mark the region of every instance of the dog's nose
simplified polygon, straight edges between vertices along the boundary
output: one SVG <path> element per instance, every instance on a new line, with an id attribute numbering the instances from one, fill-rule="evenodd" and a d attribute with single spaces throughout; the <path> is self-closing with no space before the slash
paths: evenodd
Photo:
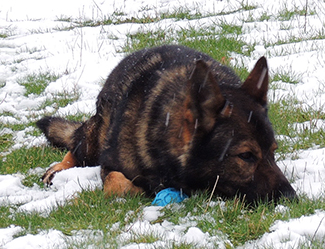
<path id="1" fill-rule="evenodd" d="M 299 199 L 295 191 L 293 192 L 287 192 L 283 193 L 283 196 L 287 199 L 294 202 L 298 202 L 299 200 Z"/>
<path id="2" fill-rule="evenodd" d="M 293 189 L 291 185 L 287 185 L 289 186 L 285 186 L 285 188 L 280 191 L 282 196 L 291 201 L 299 201 L 299 199 L 297 195 L 295 190 Z"/>

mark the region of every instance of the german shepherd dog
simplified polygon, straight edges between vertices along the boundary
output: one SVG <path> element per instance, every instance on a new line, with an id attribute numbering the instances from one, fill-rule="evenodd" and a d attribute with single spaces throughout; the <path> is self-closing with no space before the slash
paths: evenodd
<path id="1" fill-rule="evenodd" d="M 267 112 L 268 70 L 266 59 L 261 57 L 243 84 L 232 70 L 216 61 L 207 55 L 183 46 L 167 45 L 136 52 L 124 58 L 109 76 L 97 99 L 95 115 L 85 122 L 71 122 L 58 117 L 44 117 L 36 123 L 52 145 L 69 149 L 62 162 L 50 167 L 42 178 L 45 184 L 50 184 L 56 172 L 76 166 L 92 166 L 101 165 L 101 175 L 105 194 L 110 195 L 114 194 L 119 195 L 143 193 L 150 196 L 165 188 L 171 187 L 182 190 L 188 195 L 197 190 L 211 190 L 217 183 L 214 194 L 225 197 L 243 196 L 247 202 L 254 202 L 258 200 L 277 200 L 282 196 L 292 200 L 296 197 L 296 193 L 275 162 L 274 155 L 277 145 Z"/>

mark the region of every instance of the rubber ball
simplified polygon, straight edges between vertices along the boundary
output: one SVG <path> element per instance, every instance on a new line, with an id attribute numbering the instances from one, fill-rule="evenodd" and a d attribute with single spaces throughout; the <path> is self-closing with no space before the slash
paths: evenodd
<path id="1" fill-rule="evenodd" d="M 168 204 L 173 203 L 177 203 L 181 202 L 186 198 L 188 198 L 188 196 L 180 191 L 174 188 L 166 188 L 157 193 L 155 198 L 152 203 L 152 205 L 161 206 L 165 206 Z"/>

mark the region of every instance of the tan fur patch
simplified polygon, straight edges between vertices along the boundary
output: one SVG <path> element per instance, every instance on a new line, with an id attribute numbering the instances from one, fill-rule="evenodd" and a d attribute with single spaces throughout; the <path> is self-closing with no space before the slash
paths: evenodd
<path id="1" fill-rule="evenodd" d="M 135 194 L 140 194 L 144 192 L 142 188 L 136 186 L 120 172 L 115 171 L 111 171 L 106 177 L 104 183 L 104 193 L 108 196 L 114 195 L 121 196 L 125 196 L 126 194 L 137 195 Z"/>
<path id="2" fill-rule="evenodd" d="M 195 125 L 194 120 L 193 114 L 192 114 L 191 110 L 188 109 L 185 113 L 185 117 L 183 135 L 183 140 L 185 144 L 187 144 L 192 140 L 194 129 L 193 129 Z"/>
<path id="3" fill-rule="evenodd" d="M 236 146 L 230 151 L 230 155 L 232 158 L 232 167 L 228 167 L 228 174 L 231 175 L 231 179 L 235 182 L 244 182 L 251 181 L 259 161 L 262 159 L 262 152 L 258 144 L 253 140 L 247 140 L 242 142 Z M 243 153 L 252 153 L 256 158 L 256 162 L 253 162 L 249 163 L 243 160 L 238 156 Z"/>

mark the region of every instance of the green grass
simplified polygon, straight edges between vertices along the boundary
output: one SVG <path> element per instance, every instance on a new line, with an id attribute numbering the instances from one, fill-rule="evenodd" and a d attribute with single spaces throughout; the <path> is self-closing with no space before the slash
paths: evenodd
<path id="1" fill-rule="evenodd" d="M 140 196 L 124 198 L 122 202 L 114 197 L 105 198 L 101 190 L 89 191 L 85 190 L 77 197 L 68 202 L 65 206 L 59 208 L 51 212 L 49 216 L 45 217 L 36 213 L 32 214 L 28 214 L 20 212 L 15 212 L 16 207 L 0 207 L 2 218 L 0 221 L 0 227 L 6 227 L 12 224 L 25 228 L 24 233 L 36 234 L 41 230 L 45 230 L 56 229 L 61 231 L 66 235 L 72 235 L 77 231 L 88 230 L 101 231 L 106 235 L 101 238 L 100 245 L 113 245 L 109 248 L 115 248 L 120 242 L 116 241 L 117 237 L 127 229 L 127 225 L 141 218 L 143 208 L 150 205 L 151 200 Z M 182 206 L 172 205 L 166 207 L 161 211 L 165 213 L 151 224 L 160 224 L 165 221 L 169 221 L 173 224 L 186 224 L 186 222 L 195 221 L 197 227 L 213 236 L 217 236 L 221 232 L 228 235 L 228 238 L 234 246 L 242 245 L 248 240 L 255 240 L 268 231 L 269 227 L 277 220 L 285 220 L 291 218 L 297 218 L 303 215 L 308 215 L 313 214 L 315 209 L 325 209 L 325 200 L 315 201 L 302 197 L 299 203 L 287 203 L 283 201 L 282 204 L 290 207 L 290 209 L 284 213 L 274 212 L 274 205 L 261 204 L 255 208 L 251 208 L 247 207 L 237 199 L 230 200 L 220 203 L 213 207 L 209 207 L 205 213 L 208 195 L 200 193 L 183 202 Z M 152 243 L 160 238 L 149 234 L 135 237 L 123 243 L 126 244 L 133 242 L 140 243 Z M 118 224 L 119 229 L 112 229 Z"/>
<path id="2" fill-rule="evenodd" d="M 290 36 L 283 39 L 279 38 L 278 40 L 274 42 L 270 42 L 266 40 L 264 41 L 264 45 L 267 47 L 274 47 L 274 46 L 287 44 L 298 43 L 308 40 L 324 40 L 325 38 L 325 32 L 322 28 L 322 30 L 312 34 L 305 37 L 304 37 L 305 35 L 304 34 L 296 35 L 290 35 Z M 289 29 L 292 27 L 288 27 L 286 28 L 282 28 L 285 29 Z"/>
<path id="3" fill-rule="evenodd" d="M 48 72 L 33 73 L 26 76 L 22 78 L 16 79 L 17 83 L 25 88 L 24 96 L 33 98 L 33 96 L 44 96 L 44 92 L 47 86 L 52 82 L 54 82 L 62 76 L 62 75 L 52 73 Z M 40 102 L 38 106 L 34 108 L 38 110 L 43 110 L 47 107 L 52 107 L 55 109 L 51 113 L 47 113 L 44 115 L 51 115 L 59 109 L 59 108 L 64 107 L 78 100 L 80 96 L 78 89 L 75 89 L 69 92 L 65 91 L 57 93 L 46 94 L 46 97 L 42 103 Z M 36 126 L 31 123 L 24 123 L 12 125 L 2 124 L 0 122 L 0 127 L 7 128 L 13 128 L 13 130 L 21 130 L 28 126 Z M 22 120 L 20 114 L 8 112 L 1 113 L 1 116 L 5 116 L 12 117 L 18 120 Z M 32 113 L 29 118 L 33 119 L 35 118 Z M 0 141 L 4 138 L 0 134 Z M 2 147 L 0 144 L 0 148 Z"/>
<path id="4" fill-rule="evenodd" d="M 52 106 L 56 108 L 54 109 L 58 109 L 60 107 L 64 107 L 74 102 L 79 99 L 79 95 L 80 96 L 78 91 L 75 91 L 71 93 L 66 92 L 57 94 L 52 96 L 52 98 L 48 98 L 43 102 L 39 108 L 40 110 L 43 109 L 48 106 Z"/>
<path id="5" fill-rule="evenodd" d="M 49 72 L 44 72 L 46 73 L 35 73 L 28 75 L 27 76 L 23 78 L 18 80 L 18 83 L 23 86 L 26 88 L 25 96 L 32 94 L 40 95 L 45 89 L 48 85 L 48 84 L 57 80 L 60 76 Z"/>
<path id="6" fill-rule="evenodd" d="M 13 145 L 14 144 L 12 140 L 13 137 L 11 133 L 0 133 L 0 151 L 4 152 L 5 150 L 6 149 Z M 0 124 L 0 131 L 3 131 L 4 130 L 4 126 L 1 126 Z"/>
<path id="7" fill-rule="evenodd" d="M 9 35 L 5 33 L 0 33 L 0 38 L 4 38 L 2 39 L 9 37 Z"/>
<path id="8" fill-rule="evenodd" d="M 301 16 L 310 15 L 308 16 L 315 15 L 316 13 L 316 11 L 314 10 L 304 8 L 300 8 L 296 7 L 291 10 L 290 10 L 286 7 L 284 7 L 278 14 L 278 20 L 283 21 L 288 21 L 292 19 L 296 16 Z"/>
<path id="9" fill-rule="evenodd" d="M 280 158 L 284 159 L 288 155 L 292 155 L 294 159 L 296 155 L 299 151 L 299 150 L 311 148 L 317 146 L 321 147 L 321 148 L 325 147 L 325 126 L 317 131 L 314 131 L 310 129 L 306 129 L 302 131 L 294 130 L 293 124 L 306 122 L 306 121 L 310 122 L 313 120 L 321 119 L 325 120 L 325 114 L 324 110 L 320 110 L 306 109 L 305 107 L 301 107 L 301 103 L 298 102 L 294 99 L 290 99 L 288 100 L 284 100 L 274 103 L 269 106 L 269 116 L 275 130 L 276 134 L 283 135 L 288 138 L 284 140 L 279 140 L 279 145 L 278 154 L 282 156 Z"/>
<path id="10" fill-rule="evenodd" d="M 165 19 L 175 19 L 176 21 L 183 20 L 191 20 L 198 19 L 204 17 L 210 16 L 210 14 L 204 15 L 198 11 L 194 13 L 189 9 L 185 7 L 176 9 L 170 10 L 156 14 L 151 16 L 147 15 L 140 17 L 134 17 L 130 18 L 125 16 L 123 12 L 116 11 L 111 15 L 106 15 L 102 18 L 98 20 L 88 20 L 90 19 L 85 20 L 81 19 L 82 20 L 74 20 L 70 17 L 66 17 L 62 16 L 57 18 L 57 21 L 68 22 L 72 24 L 68 27 L 62 28 L 55 28 L 59 31 L 65 30 L 69 30 L 73 29 L 77 27 L 92 27 L 108 25 L 117 25 L 127 23 L 147 24 L 150 23 L 158 22 Z"/>
<path id="11" fill-rule="evenodd" d="M 96 238 L 90 236 L 87 242 L 68 241 L 70 248 L 86 248 L 91 245 L 97 248 L 107 247 L 114 248 L 131 243 L 151 243 L 161 239 L 154 235 L 135 236 L 124 242 L 118 241 L 118 236 L 128 229 L 127 225 L 141 218 L 143 208 L 151 204 L 151 200 L 141 196 L 122 199 L 111 197 L 105 199 L 101 190 L 90 191 L 85 190 L 66 204 L 51 212 L 47 218 L 36 213 L 32 214 L 17 212 L 19 205 L 7 206 L 0 206 L 0 227 L 7 227 L 12 224 L 23 227 L 24 231 L 17 236 L 29 234 L 36 234 L 44 230 L 56 229 L 62 231 L 66 235 L 72 235 L 79 231 L 91 230 L 101 235 Z M 205 213 L 208 197 L 206 193 L 198 193 L 182 203 L 181 209 L 175 205 L 168 206 L 163 209 L 164 214 L 151 224 L 160 224 L 166 220 L 176 225 L 188 221 L 195 222 L 197 227 L 213 236 L 221 232 L 226 235 L 234 246 L 242 245 L 249 240 L 255 240 L 267 232 L 272 224 L 277 220 L 286 220 L 312 214 L 318 209 L 325 210 L 325 202 L 324 198 L 310 199 L 302 196 L 299 203 L 282 202 L 289 210 L 284 213 L 274 212 L 274 205 L 261 204 L 256 208 L 247 207 L 235 198 L 224 202 L 214 207 L 209 207 Z M 243 30 L 241 25 L 229 23 L 221 19 L 210 27 L 198 28 L 190 27 L 178 30 L 162 29 L 129 34 L 126 43 L 120 48 L 121 52 L 130 53 L 141 48 L 173 43 L 185 45 L 208 54 L 225 64 L 231 66 L 243 81 L 248 75 L 248 70 L 233 62 L 232 54 L 238 54 L 249 57 L 254 49 L 255 44 L 247 43 L 242 38 Z M 299 155 L 299 150 L 317 147 L 325 148 L 325 128 L 317 130 L 310 129 L 300 130 L 296 129 L 294 124 L 319 119 L 325 119 L 325 110 L 315 110 L 311 108 L 307 108 L 293 97 L 286 97 L 277 102 L 270 103 L 269 110 L 270 119 L 277 135 L 284 135 L 286 139 L 279 140 L 278 159 L 295 158 Z M 34 125 L 34 117 L 30 117 L 32 122 L 20 124 L 0 124 L 0 130 L 7 128 L 13 132 L 0 134 L 0 151 L 7 154 L 0 157 L 0 174 L 14 174 L 18 172 L 24 175 L 23 184 L 31 188 L 34 184 L 44 187 L 39 180 L 42 175 L 29 170 L 39 167 L 46 169 L 51 163 L 61 160 L 66 152 L 49 147 L 25 148 L 11 150 L 14 143 L 14 133 Z M 172 18 L 176 20 L 192 20 L 214 15 L 219 16 L 232 14 L 245 11 L 253 11 L 258 7 L 247 4 L 244 0 L 241 7 L 234 11 L 204 15 L 198 11 L 191 11 L 185 8 L 177 9 L 162 13 L 157 13 L 155 17 L 146 16 L 139 18 L 126 18 L 123 12 L 117 12 L 113 15 L 102 20 L 75 21 L 68 17 L 58 17 L 58 21 L 71 23 L 71 28 L 78 27 L 106 25 L 117 25 L 125 23 L 150 23 Z M 58 79 L 61 75 L 46 73 L 32 74 L 18 81 L 26 89 L 25 96 L 42 95 L 48 84 Z M 63 107 L 79 99 L 79 92 L 56 94 L 44 101 L 39 109 L 51 106 L 56 108 Z M 275 42 L 261 41 L 261 45 L 270 48 L 284 44 L 297 43 L 307 40 L 325 40 L 324 31 L 319 31 L 312 35 L 294 36 L 284 39 L 279 39 Z M 290 71 L 276 71 L 272 76 L 271 90 L 277 90 L 277 82 L 294 85 L 301 82 L 303 76 Z M 263 11 L 258 21 L 266 22 L 270 20 L 290 21 L 297 17 L 306 15 L 306 10 L 300 9 L 291 10 L 283 9 L 275 17 Z M 89 118 L 89 115 L 80 114 L 66 118 L 79 121 Z M 311 248 L 323 248 L 325 241 L 313 241 Z M 283 30 L 289 30 L 294 23 L 282 23 Z M 175 244 L 173 248 L 189 248 L 187 244 Z M 7 112 L 0 116 L 10 116 L 18 118 L 15 114 Z M 307 15 L 315 15 L 315 10 L 308 10 Z M 34 137 L 41 134 L 37 131 L 33 131 Z M 245 22 L 257 21 L 249 17 Z M 25 52 L 34 53 L 33 49 Z M 230 244 L 226 248 L 232 248 Z"/>
<path id="12" fill-rule="evenodd" d="M 295 73 L 292 71 L 288 72 L 280 71 L 273 75 L 272 81 L 280 81 L 285 83 L 296 84 L 300 82 L 301 82 L 302 75 L 300 74 Z"/>
<path id="13" fill-rule="evenodd" d="M 215 59 L 231 67 L 230 61 L 232 60 L 231 55 L 232 52 L 242 54 L 249 56 L 253 50 L 253 46 L 244 42 L 239 36 L 242 33 L 241 26 L 229 24 L 225 22 L 221 22 L 218 29 L 214 26 L 203 29 L 196 29 L 192 27 L 174 32 L 171 30 L 160 30 L 156 31 L 140 32 L 128 35 L 127 43 L 122 51 L 128 53 L 147 47 L 152 47 L 165 44 L 175 43 L 187 46 L 210 55 Z M 235 67 L 234 69 L 241 79 L 245 79 L 249 73 L 246 68 L 240 67 Z"/>
<path id="14" fill-rule="evenodd" d="M 38 167 L 46 168 L 53 162 L 61 161 L 66 152 L 54 148 L 48 147 L 39 148 L 37 147 L 33 147 L 28 149 L 26 148 L 22 148 L 18 150 L 14 150 L 9 154 L 4 157 L 6 158 L 0 156 L 0 174 L 11 174 L 19 172 L 26 175 L 29 170 Z"/>

